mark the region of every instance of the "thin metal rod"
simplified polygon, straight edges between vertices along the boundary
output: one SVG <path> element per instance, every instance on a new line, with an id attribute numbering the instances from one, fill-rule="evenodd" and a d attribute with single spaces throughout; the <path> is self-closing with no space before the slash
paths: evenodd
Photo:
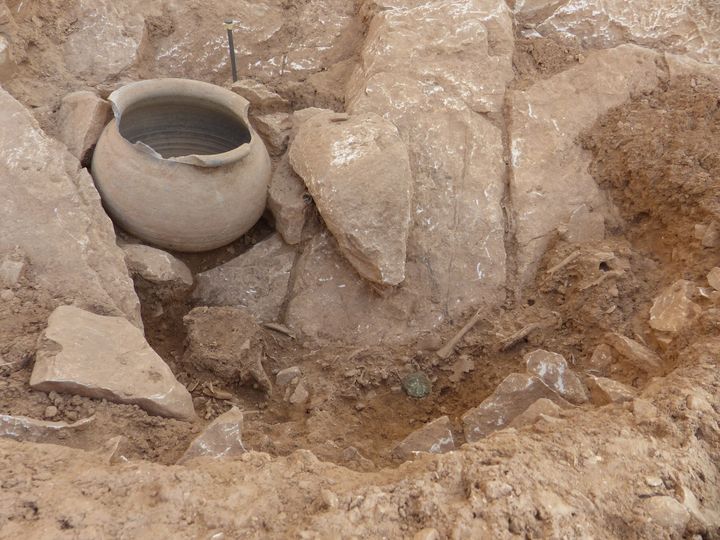
<path id="1" fill-rule="evenodd" d="M 227 32 L 228 38 L 228 42 L 231 65 L 232 75 L 232 79 L 235 83 L 238 79 L 236 61 L 236 57 L 233 36 L 233 30 L 234 20 L 226 20 L 225 25 Z"/>

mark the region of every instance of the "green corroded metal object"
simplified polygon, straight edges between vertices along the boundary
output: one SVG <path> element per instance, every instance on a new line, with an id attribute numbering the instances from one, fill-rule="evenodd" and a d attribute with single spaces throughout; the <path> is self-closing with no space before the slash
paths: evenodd
<path id="1" fill-rule="evenodd" d="M 410 396 L 416 398 L 423 398 L 430 394 L 432 386 L 431 382 L 427 376 L 422 372 L 415 372 L 408 375 L 402 380 L 402 386 L 405 392 Z"/>

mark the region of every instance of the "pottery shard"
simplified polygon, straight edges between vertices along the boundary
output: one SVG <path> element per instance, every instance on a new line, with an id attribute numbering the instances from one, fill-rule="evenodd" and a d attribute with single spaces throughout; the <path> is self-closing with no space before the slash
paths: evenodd
<path id="1" fill-rule="evenodd" d="M 14 127 L 0 131 L 0 215 L 2 219 L 0 230 L 0 260 L 18 248 L 22 253 L 37 285 L 58 301 L 102 309 L 105 313 L 125 316 L 135 324 L 141 326 L 139 302 L 126 269 L 122 251 L 116 245 L 112 223 L 103 211 L 98 194 L 89 175 L 61 143 L 47 137 L 27 110 L 6 92 L 0 88 L 0 124 Z"/>
<path id="2" fill-rule="evenodd" d="M 305 185 L 302 180 L 294 171 L 290 165 L 287 153 L 278 162 L 272 176 L 269 188 L 268 199 L 268 206 L 273 216 L 275 223 L 275 227 L 287 244 L 294 245 L 301 241 L 303 229 L 307 218 L 310 198 Z"/>
<path id="3" fill-rule="evenodd" d="M 698 60 L 715 63 L 720 59 L 720 22 L 713 12 L 713 3 L 702 0 L 686 0 L 671 2 L 652 0 L 637 0 L 630 3 L 625 0 L 605 0 L 601 2 L 589 2 L 585 0 L 526 0 L 515 3 L 516 16 L 521 23 L 532 23 L 534 32 L 547 37 L 558 35 L 565 38 L 574 38 L 587 48 L 606 48 L 629 42 L 654 48 L 688 55 Z"/>
<path id="4" fill-rule="evenodd" d="M 514 419 L 539 399 L 546 398 L 562 406 L 571 406 L 568 402 L 563 399 L 539 378 L 529 374 L 513 373 L 506 377 L 489 397 L 482 402 L 479 406 L 468 411 L 461 418 L 463 426 L 465 437 L 468 442 L 474 442 L 508 425 Z"/>
<path id="5" fill-rule="evenodd" d="M 393 449 L 393 454 L 399 458 L 405 460 L 410 459 L 422 452 L 439 454 L 447 452 L 455 449 L 454 441 L 449 418 L 446 416 L 442 416 L 420 428 L 409 435 Z"/>
<path id="6" fill-rule="evenodd" d="M 532 281 L 541 257 L 558 229 L 572 225 L 573 215 L 582 207 L 586 220 L 597 220 L 594 214 L 611 214 L 608 202 L 588 171 L 589 157 L 578 144 L 577 136 L 611 108 L 627 101 L 632 93 L 652 90 L 658 84 L 657 53 L 632 45 L 624 45 L 614 49 L 590 52 L 584 63 L 537 82 L 527 90 L 517 91 L 512 96 L 510 147 L 513 173 L 510 181 L 518 247 L 518 268 L 520 284 L 525 285 Z M 593 227 L 594 235 L 584 240 L 601 240 L 605 231 L 595 223 Z"/>
<path id="7" fill-rule="evenodd" d="M 175 378 L 168 366 L 149 346 L 141 331 L 122 318 L 97 315 L 72 306 L 60 306 L 52 313 L 41 339 L 29 385 L 35 390 L 69 393 L 121 403 L 136 404 L 150 413 L 185 420 L 193 419 L 195 414 L 190 394 Z"/>
<path id="8" fill-rule="evenodd" d="M 362 114 L 338 122 L 335 113 L 320 113 L 301 124 L 291 146 L 289 156 L 292 167 L 302 177 L 328 228 L 336 238 L 343 254 L 363 277 L 374 282 L 396 286 L 405 279 L 406 244 L 410 223 L 410 207 L 412 199 L 412 178 L 407 150 L 394 125 L 375 114 Z"/>
<path id="9" fill-rule="evenodd" d="M 295 249 L 285 243 L 277 233 L 258 243 L 245 253 L 220 266 L 196 275 L 197 286 L 192 296 L 197 304 L 209 306 L 230 306 L 243 309 L 260 321 L 269 322 L 278 320 L 287 291 L 291 272 L 296 254 Z"/>
<path id="10" fill-rule="evenodd" d="M 76 23 L 64 43 L 62 56 L 69 71 L 89 82 L 101 82 L 128 69 L 137 61 L 146 39 L 146 30 L 144 18 L 141 14 L 141 4 L 138 0 L 119 3 L 111 0 L 80 0 L 71 4 L 68 15 Z"/>
<path id="11" fill-rule="evenodd" d="M 66 95 L 62 100 L 59 112 L 59 138 L 73 155 L 84 164 L 89 162 L 90 152 L 96 144 L 105 126 L 110 119 L 112 114 L 110 104 L 92 92 L 86 91 L 80 91 Z"/>
<path id="12" fill-rule="evenodd" d="M 226 459 L 235 457 L 247 452 L 242 442 L 243 414 L 237 407 L 232 407 L 230 410 L 217 417 L 214 421 L 210 423 L 200 435 L 193 440 L 178 462 L 179 465 L 193 458 L 205 457 L 215 459 Z"/>
<path id="13" fill-rule="evenodd" d="M 590 391 L 591 399 L 594 404 L 599 406 L 611 403 L 618 403 L 632 400 L 636 394 L 634 389 L 617 381 L 608 378 L 600 377 L 591 377 L 588 381 Z"/>
<path id="14" fill-rule="evenodd" d="M 271 383 L 263 368 L 264 348 L 262 337 L 262 330 L 251 315 L 242 310 L 229 307 L 200 307 L 194 309 L 182 319 L 187 331 L 187 346 L 183 361 L 187 365 L 210 372 L 228 384 L 256 383 L 266 392 L 271 392 Z"/>
<path id="15" fill-rule="evenodd" d="M 193 283 L 192 273 L 186 264 L 165 251 L 140 244 L 129 244 L 122 247 L 128 269 L 132 274 L 143 278 L 151 283 L 160 285 L 164 284 L 181 288 L 190 288 Z"/>
<path id="16" fill-rule="evenodd" d="M 604 338 L 605 342 L 609 345 L 623 357 L 628 361 L 640 369 L 649 373 L 657 372 L 663 370 L 663 361 L 656 353 L 636 341 L 616 333 L 607 333 Z"/>
<path id="17" fill-rule="evenodd" d="M 678 280 L 666 289 L 655 299 L 650 311 L 649 325 L 654 329 L 665 332 L 677 332 L 688 326 L 701 312 L 701 308 L 690 299 L 695 286 L 692 282 L 685 280 Z"/>
<path id="18" fill-rule="evenodd" d="M 710 286 L 717 291 L 720 291 L 720 267 L 715 267 L 707 274 L 707 280 Z"/>
<path id="19" fill-rule="evenodd" d="M 574 404 L 581 404 L 588 401 L 587 389 L 577 374 L 567 367 L 567 363 L 563 356 L 555 353 L 539 349 L 524 356 L 528 373 L 535 375 L 566 400 Z"/>

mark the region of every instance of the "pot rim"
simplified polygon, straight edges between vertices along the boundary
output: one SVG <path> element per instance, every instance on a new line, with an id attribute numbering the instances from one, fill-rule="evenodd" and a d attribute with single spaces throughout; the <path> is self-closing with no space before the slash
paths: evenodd
<path id="1" fill-rule="evenodd" d="M 108 98 L 112 108 L 118 133 L 123 141 L 135 150 L 159 160 L 203 167 L 219 167 L 233 163 L 247 156 L 256 138 L 256 134 L 248 120 L 249 101 L 227 89 L 213 84 L 195 80 L 178 78 L 159 78 L 132 82 L 113 91 Z M 123 136 L 119 128 L 123 111 L 136 104 L 149 99 L 166 97 L 167 96 L 205 99 L 223 107 L 236 116 L 245 125 L 250 135 L 250 141 L 226 152 L 215 154 L 194 154 L 165 158 L 152 148 L 140 141 L 132 143 Z"/>

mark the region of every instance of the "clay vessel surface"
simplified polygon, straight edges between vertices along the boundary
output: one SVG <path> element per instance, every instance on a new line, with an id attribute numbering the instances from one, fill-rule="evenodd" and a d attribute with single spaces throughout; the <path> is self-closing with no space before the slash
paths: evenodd
<path id="1" fill-rule="evenodd" d="M 223 88 L 203 82 L 181 79 L 157 79 L 132 83 L 117 90 L 109 96 L 115 117 L 106 127 L 97 145 L 92 162 L 92 174 L 106 210 L 119 225 L 132 234 L 157 246 L 173 250 L 191 252 L 210 250 L 231 242 L 249 230 L 261 216 L 265 207 L 271 168 L 269 156 L 262 141 L 249 124 L 247 114 L 249 101 Z"/>

